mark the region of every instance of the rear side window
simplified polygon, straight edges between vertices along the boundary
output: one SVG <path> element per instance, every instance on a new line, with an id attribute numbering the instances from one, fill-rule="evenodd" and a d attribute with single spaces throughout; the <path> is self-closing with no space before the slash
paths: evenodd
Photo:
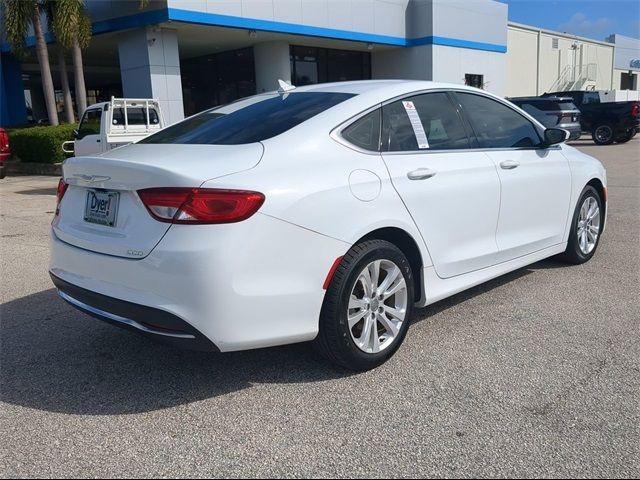
<path id="1" fill-rule="evenodd" d="M 599 93 L 595 92 L 584 92 L 583 95 L 583 104 L 599 104 L 600 102 L 600 98 Z"/>
<path id="2" fill-rule="evenodd" d="M 368 114 L 359 119 L 343 130 L 341 134 L 343 138 L 354 145 L 366 150 L 377 152 L 379 151 L 380 141 L 381 112 L 379 108 Z"/>
<path id="3" fill-rule="evenodd" d="M 567 111 L 573 111 L 577 110 L 577 108 L 573 102 L 569 101 L 562 101 L 558 103 L 558 107 L 560 110 Z"/>
<path id="4" fill-rule="evenodd" d="M 206 111 L 167 128 L 138 142 L 154 144 L 206 144 L 233 145 L 259 142 L 276 136 L 300 124 L 318 114 L 350 98 L 354 94 L 323 92 L 294 92 L 287 95 L 265 95 L 253 97 L 224 107 Z"/>
<path id="5" fill-rule="evenodd" d="M 77 139 L 80 139 L 88 135 L 100 134 L 101 130 L 101 124 L 102 110 L 96 109 L 92 109 L 86 111 L 82 119 L 78 128 L 78 132 Z"/>
<path id="6" fill-rule="evenodd" d="M 413 151 L 425 149 L 438 150 L 449 150 L 469 148 L 470 143 L 460 117 L 446 93 L 429 93 L 404 99 L 383 107 L 383 151 Z"/>
<path id="7" fill-rule="evenodd" d="M 127 119 L 128 125 L 147 125 L 146 112 L 146 108 L 138 107 L 127 107 Z M 123 108 L 115 108 L 113 112 L 112 123 L 113 125 L 124 126 L 125 122 L 124 112 Z M 159 118 L 155 109 L 149 108 L 149 125 L 155 125 L 159 124 Z"/>
<path id="8" fill-rule="evenodd" d="M 481 148 L 529 148 L 538 146 L 541 142 L 540 136 L 532 123 L 519 113 L 505 105 L 487 97 L 474 94 L 462 93 L 456 93 L 466 115 L 470 121 L 475 132 Z"/>

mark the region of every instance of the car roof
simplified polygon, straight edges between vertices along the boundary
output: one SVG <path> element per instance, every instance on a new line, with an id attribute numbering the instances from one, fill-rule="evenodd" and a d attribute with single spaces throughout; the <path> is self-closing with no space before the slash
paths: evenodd
<path id="1" fill-rule="evenodd" d="M 378 94 L 391 93 L 396 93 L 399 91 L 404 91 L 408 93 L 415 91 L 433 89 L 478 90 L 464 85 L 429 81 L 391 79 L 389 80 L 364 80 L 316 84 L 297 87 L 290 92 L 321 92 L 363 94 L 373 92 Z"/>

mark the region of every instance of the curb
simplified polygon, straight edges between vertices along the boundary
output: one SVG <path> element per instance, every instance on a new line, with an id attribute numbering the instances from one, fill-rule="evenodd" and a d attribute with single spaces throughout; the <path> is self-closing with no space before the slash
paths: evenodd
<path id="1" fill-rule="evenodd" d="M 5 162 L 6 172 L 7 175 L 15 174 L 22 175 L 37 175 L 58 176 L 62 176 L 62 163 L 53 164 L 35 163 L 9 162 Z"/>

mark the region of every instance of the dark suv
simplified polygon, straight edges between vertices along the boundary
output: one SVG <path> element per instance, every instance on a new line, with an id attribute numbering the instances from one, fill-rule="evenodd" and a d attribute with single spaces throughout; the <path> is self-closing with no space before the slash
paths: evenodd
<path id="1" fill-rule="evenodd" d="M 508 100 L 526 112 L 548 128 L 561 128 L 569 131 L 570 135 L 569 140 L 575 140 L 581 137 L 580 112 L 573 102 L 573 99 L 569 97 L 554 97 L 553 96 L 544 98 L 538 97 L 521 97 L 509 98 Z"/>

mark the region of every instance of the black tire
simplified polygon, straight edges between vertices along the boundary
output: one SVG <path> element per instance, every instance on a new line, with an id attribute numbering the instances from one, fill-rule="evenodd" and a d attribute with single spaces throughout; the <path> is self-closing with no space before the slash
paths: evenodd
<path id="1" fill-rule="evenodd" d="M 630 141 L 635 135 L 636 133 L 635 129 L 630 129 L 625 132 L 621 134 L 616 137 L 616 142 L 619 143 L 626 143 Z"/>
<path id="2" fill-rule="evenodd" d="M 6 167 L 2 164 L 0 164 L 0 179 L 4 179 L 6 175 Z"/>
<path id="3" fill-rule="evenodd" d="M 615 131 L 613 127 L 610 123 L 603 123 L 598 125 L 593 129 L 592 136 L 593 141 L 598 145 L 608 145 L 612 144 L 616 140 Z"/>
<path id="4" fill-rule="evenodd" d="M 590 260 L 594 255 L 597 250 L 601 237 L 602 229 L 604 225 L 604 217 L 605 211 L 603 207 L 603 202 L 597 190 L 591 186 L 586 186 L 583 191 L 577 203 L 571 225 L 571 229 L 568 241 L 567 247 L 564 253 L 559 256 L 559 259 L 570 264 L 581 264 Z M 596 201 L 598 205 L 600 213 L 600 219 L 599 232 L 593 249 L 590 253 L 585 253 L 580 249 L 578 234 L 578 225 L 580 210 L 583 204 L 588 197 L 593 197 Z"/>
<path id="5" fill-rule="evenodd" d="M 391 243 L 383 240 L 369 240 L 358 244 L 351 248 L 343 258 L 335 272 L 325 295 L 319 322 L 319 333 L 313 345 L 321 355 L 331 362 L 347 369 L 357 371 L 366 371 L 377 367 L 385 362 L 395 353 L 402 343 L 406 334 L 412 314 L 414 301 L 414 277 L 410 264 L 401 250 Z M 350 297 L 359 275 L 373 260 L 389 260 L 399 267 L 406 283 L 407 291 L 407 303 L 404 320 L 394 340 L 387 348 L 377 353 L 366 353 L 356 345 L 349 330 L 347 317 Z"/>

